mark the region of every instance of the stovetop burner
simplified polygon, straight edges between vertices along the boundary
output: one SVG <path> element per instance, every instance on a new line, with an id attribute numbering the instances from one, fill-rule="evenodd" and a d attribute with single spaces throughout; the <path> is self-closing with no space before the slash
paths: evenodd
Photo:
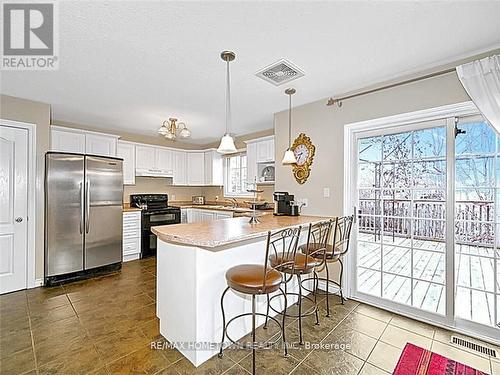
<path id="1" fill-rule="evenodd" d="M 136 194 L 130 196 L 130 205 L 133 207 L 137 207 L 147 211 L 155 211 L 172 209 L 176 208 L 168 205 L 168 194 Z"/>

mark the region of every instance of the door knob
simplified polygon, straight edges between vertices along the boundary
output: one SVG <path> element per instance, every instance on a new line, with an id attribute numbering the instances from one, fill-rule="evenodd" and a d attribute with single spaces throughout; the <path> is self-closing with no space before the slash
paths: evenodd
<path id="1" fill-rule="evenodd" d="M 14 220 L 19 223 L 23 221 L 23 218 L 22 217 L 18 217 Z"/>

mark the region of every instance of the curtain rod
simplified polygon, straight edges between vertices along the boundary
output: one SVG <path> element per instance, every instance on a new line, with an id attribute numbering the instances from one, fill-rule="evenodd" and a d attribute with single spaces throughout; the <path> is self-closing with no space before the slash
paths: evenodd
<path id="1" fill-rule="evenodd" d="M 442 75 L 444 75 L 455 71 L 455 68 L 450 68 L 448 69 L 428 74 L 418 77 L 399 82 L 376 88 L 346 96 L 337 98 L 330 97 L 327 102 L 326 106 L 331 106 L 336 104 L 338 107 L 342 107 L 342 101 L 348 99 L 354 98 L 360 96 L 372 93 L 391 88 L 411 83 Z"/>

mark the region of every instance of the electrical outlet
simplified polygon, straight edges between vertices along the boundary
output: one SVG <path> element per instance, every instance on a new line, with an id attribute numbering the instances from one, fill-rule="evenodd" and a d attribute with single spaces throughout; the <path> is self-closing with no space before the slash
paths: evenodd
<path id="1" fill-rule="evenodd" d="M 170 199 L 173 201 L 175 201 L 176 197 L 175 194 L 171 194 L 173 195 L 170 195 Z"/>
<path id="2" fill-rule="evenodd" d="M 330 196 L 330 188 L 328 187 L 324 187 L 323 192 L 324 199 L 325 198 L 329 198 Z"/>
<path id="3" fill-rule="evenodd" d="M 304 208 L 308 206 L 308 199 L 306 198 L 300 198 L 296 200 L 296 201 L 298 205 L 302 205 L 302 208 Z"/>

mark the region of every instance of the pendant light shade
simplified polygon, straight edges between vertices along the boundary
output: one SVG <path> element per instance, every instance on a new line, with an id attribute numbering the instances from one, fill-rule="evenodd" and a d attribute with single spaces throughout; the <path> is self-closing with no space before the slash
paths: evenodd
<path id="1" fill-rule="evenodd" d="M 284 165 L 288 165 L 296 163 L 297 161 L 295 157 L 294 153 L 291 149 L 287 149 L 284 154 L 284 156 L 282 160 L 282 164 Z"/>
<path id="2" fill-rule="evenodd" d="M 229 154 L 237 152 L 234 141 L 233 137 L 229 134 L 229 129 L 231 122 L 231 106 L 230 83 L 230 78 L 229 63 L 235 59 L 235 54 L 230 51 L 224 51 L 221 53 L 221 57 L 226 63 L 226 108 L 225 125 L 226 127 L 224 136 L 221 139 L 221 141 L 217 151 L 222 154 Z"/>
<path id="3" fill-rule="evenodd" d="M 218 152 L 222 154 L 228 154 L 235 153 L 237 150 L 235 146 L 234 139 L 229 134 L 225 134 L 221 139 L 221 141 L 217 151 Z"/>
<path id="4" fill-rule="evenodd" d="M 297 161 L 294 153 L 291 148 L 291 135 L 292 113 L 292 104 L 291 99 L 292 95 L 297 91 L 293 88 L 285 89 L 285 93 L 289 96 L 289 117 L 288 136 L 289 140 L 288 145 L 288 149 L 285 151 L 284 156 L 282 160 L 282 164 L 284 165 L 288 165 L 295 164 Z"/>

